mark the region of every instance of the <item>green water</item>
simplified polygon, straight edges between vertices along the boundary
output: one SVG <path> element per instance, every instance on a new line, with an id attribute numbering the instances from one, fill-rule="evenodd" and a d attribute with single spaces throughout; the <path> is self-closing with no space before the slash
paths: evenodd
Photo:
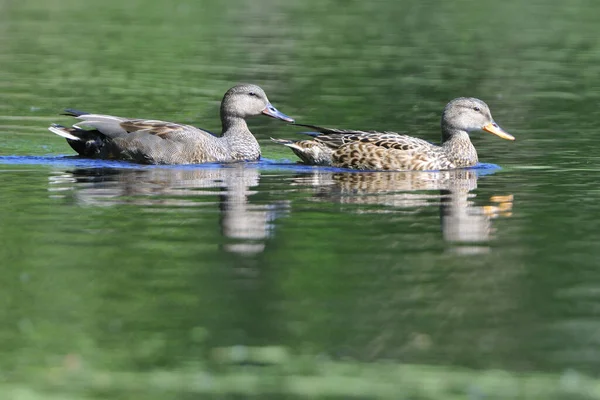
<path id="1" fill-rule="evenodd" d="M 151 1 L 0 0 L 0 342 L 0 398 L 14 399 L 369 398 L 411 399 L 600 398 L 600 254 L 597 122 L 600 115 L 600 29 L 594 1 L 333 1 Z M 349 173 L 264 163 L 205 168 L 131 168 L 120 164 L 100 166 L 56 156 L 74 154 L 64 140 L 45 130 L 51 122 L 69 123 L 58 114 L 65 106 L 109 114 L 185 122 L 219 132 L 218 106 L 224 91 L 240 81 L 261 84 L 276 107 L 301 122 L 341 127 L 404 131 L 438 142 L 440 110 L 454 96 L 475 96 L 487 101 L 497 122 L 518 139 L 512 143 L 484 133 L 471 134 L 482 162 L 497 164 L 503 169 L 438 173 Z M 271 143 L 269 137 L 294 138 L 298 129 L 265 117 L 249 121 L 267 159 L 296 161 L 292 153 Z"/>

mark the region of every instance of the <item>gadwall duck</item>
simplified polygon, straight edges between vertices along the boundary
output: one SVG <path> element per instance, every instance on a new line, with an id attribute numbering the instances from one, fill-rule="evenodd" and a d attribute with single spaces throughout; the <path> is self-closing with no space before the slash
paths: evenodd
<path id="1" fill-rule="evenodd" d="M 222 134 L 218 137 L 208 131 L 193 126 L 155 120 L 132 119 L 108 115 L 92 114 L 70 109 L 65 110 L 65 115 L 73 116 L 82 121 L 69 127 L 53 124 L 48 130 L 67 139 L 70 146 L 81 156 L 93 158 L 126 160 L 146 164 L 189 164 L 213 162 L 251 161 L 259 159 L 261 154 L 259 144 L 247 126 L 245 119 L 249 117 L 262 114 L 288 122 L 295 121 L 271 105 L 265 93 L 258 85 L 242 84 L 233 87 L 226 92 L 221 103 L 220 113 L 222 125 Z"/>
<path id="2" fill-rule="evenodd" d="M 308 127 L 318 132 L 308 132 L 314 139 L 294 141 L 271 138 L 275 142 L 289 147 L 308 165 L 329 165 L 337 167 L 365 170 L 444 170 L 474 166 L 478 161 L 477 151 L 469 139 L 468 131 L 483 130 L 508 140 L 516 140 L 513 136 L 506 132 L 495 123 L 488 107 L 483 101 L 475 98 L 456 98 L 448 103 L 444 109 L 441 122 L 442 138 L 441 146 L 434 145 L 424 140 L 393 132 L 366 131 L 325 128 L 312 125 L 295 124 Z"/>

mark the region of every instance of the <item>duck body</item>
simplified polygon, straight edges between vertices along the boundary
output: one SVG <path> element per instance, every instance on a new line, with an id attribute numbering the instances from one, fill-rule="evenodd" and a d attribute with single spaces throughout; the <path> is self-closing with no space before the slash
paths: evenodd
<path id="1" fill-rule="evenodd" d="M 445 170 L 475 166 L 478 161 L 477 151 L 470 141 L 468 131 L 482 129 L 509 140 L 515 140 L 512 136 L 500 128 L 493 120 L 487 106 L 483 101 L 473 98 L 457 98 L 448 103 L 442 115 L 442 145 L 438 146 L 421 139 L 395 132 L 366 131 L 325 128 L 312 125 L 296 124 L 314 129 L 315 133 L 309 133 L 314 139 L 296 141 L 276 139 L 271 140 L 289 147 L 307 164 L 318 165 L 329 165 L 337 167 L 364 170 L 418 170 L 422 171 Z"/>
<path id="2" fill-rule="evenodd" d="M 211 162 L 253 161 L 261 158 L 260 146 L 246 124 L 246 118 L 256 115 L 263 114 L 289 122 L 294 120 L 272 107 L 261 87 L 246 84 L 236 86 L 227 91 L 221 104 L 221 118 L 223 130 L 221 136 L 216 136 L 206 130 L 189 125 L 155 120 L 134 119 L 98 114 L 92 114 L 72 109 L 65 110 L 65 114 L 81 120 L 70 128 L 54 124 L 48 129 L 54 133 L 67 139 L 68 144 L 81 156 L 89 158 L 112 159 L 124 160 L 146 164 L 191 164 Z"/>

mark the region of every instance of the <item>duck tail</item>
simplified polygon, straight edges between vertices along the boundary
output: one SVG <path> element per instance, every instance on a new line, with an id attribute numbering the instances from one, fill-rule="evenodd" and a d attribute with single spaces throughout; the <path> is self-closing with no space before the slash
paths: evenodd
<path id="1" fill-rule="evenodd" d="M 87 131 L 84 130 L 77 126 L 70 127 L 66 127 L 58 124 L 51 124 L 48 130 L 55 134 L 60 136 L 68 140 L 79 141 L 84 140 L 83 136 Z M 67 108 L 59 115 L 65 115 L 74 117 L 78 117 L 89 114 L 89 113 L 78 110 L 77 109 Z"/>
<path id="2" fill-rule="evenodd" d="M 78 141 L 82 140 L 80 137 L 75 135 L 79 130 L 75 128 L 70 128 L 57 124 L 53 124 L 47 129 L 53 133 L 62 137 L 68 140 Z"/>
<path id="3" fill-rule="evenodd" d="M 302 141 L 295 140 L 281 139 L 271 138 L 272 141 L 278 144 L 280 144 L 286 146 L 290 148 L 296 153 L 299 153 L 296 151 L 300 151 L 300 152 L 304 151 L 302 147 L 298 144 Z"/>
<path id="4" fill-rule="evenodd" d="M 101 158 L 105 152 L 107 137 L 97 130 L 86 130 L 75 127 L 67 127 L 57 124 L 52 124 L 48 129 L 53 133 L 66 139 L 71 148 L 76 151 L 79 155 L 90 158 Z"/>

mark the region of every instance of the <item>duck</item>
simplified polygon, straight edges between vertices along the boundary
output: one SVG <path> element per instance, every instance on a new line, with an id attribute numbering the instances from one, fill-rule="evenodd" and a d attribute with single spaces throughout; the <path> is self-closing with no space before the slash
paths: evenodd
<path id="1" fill-rule="evenodd" d="M 450 101 L 443 110 L 441 121 L 442 140 L 440 146 L 433 144 L 422 139 L 396 132 L 382 131 L 368 131 L 328 128 L 313 125 L 299 124 L 294 125 L 311 128 L 316 132 L 303 132 L 313 137 L 305 140 L 270 139 L 276 143 L 289 147 L 307 165 L 319 165 L 361 170 L 420 171 L 432 171 L 456 169 L 475 166 L 478 162 L 477 152 L 469 137 L 469 132 L 479 130 L 488 132 L 507 140 L 516 140 L 513 136 L 500 127 L 493 119 L 488 105 L 480 99 L 469 97 L 460 97 Z"/>
<path id="2" fill-rule="evenodd" d="M 50 131 L 66 139 L 71 148 L 80 156 L 88 158 L 121 160 L 144 164 L 193 164 L 214 162 L 256 161 L 262 156 L 259 144 L 247 126 L 246 119 L 253 116 L 264 115 L 287 122 L 294 122 L 294 119 L 282 113 L 271 104 L 262 88 L 252 84 L 240 84 L 229 89 L 223 97 L 220 108 L 222 131 L 220 136 L 195 126 L 149 119 L 133 119 L 109 115 L 88 113 L 74 109 L 66 109 L 63 115 L 72 116 L 80 121 L 69 127 L 53 124 L 49 127 Z"/>

